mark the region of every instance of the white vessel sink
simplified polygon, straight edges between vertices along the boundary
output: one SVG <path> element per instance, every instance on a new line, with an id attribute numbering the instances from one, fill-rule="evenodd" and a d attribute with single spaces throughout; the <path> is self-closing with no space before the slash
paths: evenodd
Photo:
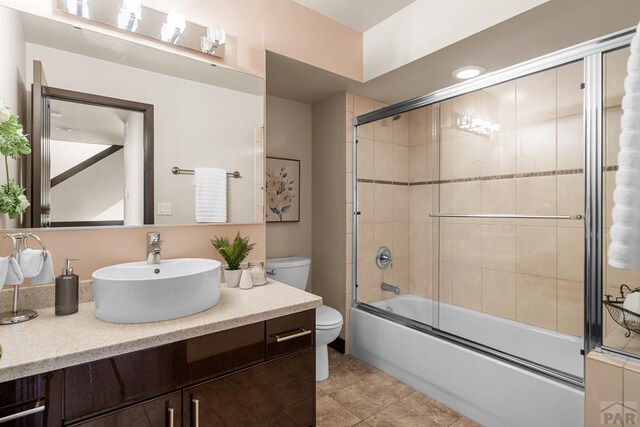
<path id="1" fill-rule="evenodd" d="M 165 259 L 158 264 L 148 264 L 144 262 L 137 262 L 114 265 L 97 270 L 92 275 L 92 283 L 96 317 L 101 320 L 116 323 L 141 323 L 159 321 L 183 317 L 211 308 L 218 303 L 220 295 L 220 262 L 207 259 Z"/>

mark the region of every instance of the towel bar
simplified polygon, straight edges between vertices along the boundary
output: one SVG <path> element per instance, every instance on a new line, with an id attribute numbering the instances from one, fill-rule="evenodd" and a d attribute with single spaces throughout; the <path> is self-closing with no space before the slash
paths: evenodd
<path id="1" fill-rule="evenodd" d="M 545 219 L 568 220 L 579 220 L 583 219 L 583 215 L 579 214 L 565 215 L 532 215 L 510 214 L 467 214 L 445 213 L 430 213 L 429 216 L 436 218 L 482 218 L 505 219 Z"/>
<path id="2" fill-rule="evenodd" d="M 195 174 L 195 170 L 189 169 L 183 169 L 176 167 L 172 167 L 171 172 L 175 175 L 193 175 Z M 241 172 L 235 171 L 233 172 L 227 172 L 227 177 L 231 177 L 237 179 L 242 177 L 240 173 Z"/>

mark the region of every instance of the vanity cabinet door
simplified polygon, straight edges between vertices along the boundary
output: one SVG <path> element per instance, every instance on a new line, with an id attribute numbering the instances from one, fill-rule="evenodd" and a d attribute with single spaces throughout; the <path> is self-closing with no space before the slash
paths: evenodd
<path id="1" fill-rule="evenodd" d="M 25 427 L 40 426 L 53 427 L 62 425 L 62 375 L 60 371 L 55 371 L 37 375 L 6 382 L 0 384 L 0 427 Z"/>
<path id="2" fill-rule="evenodd" d="M 304 350 L 282 357 L 228 376 L 202 384 L 185 390 L 183 396 L 183 426 L 270 426 L 312 426 L 315 422 L 315 349 L 309 348 Z"/>
<path id="3" fill-rule="evenodd" d="M 73 426 L 92 427 L 127 427 L 131 426 L 142 427 L 177 427 L 181 426 L 182 413 L 181 415 L 182 397 L 180 391 L 172 394 L 127 408 L 113 413 L 76 424 Z"/>

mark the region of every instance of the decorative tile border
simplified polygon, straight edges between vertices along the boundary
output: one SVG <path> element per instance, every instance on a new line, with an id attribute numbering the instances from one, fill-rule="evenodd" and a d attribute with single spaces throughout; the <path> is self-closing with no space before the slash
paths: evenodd
<path id="1" fill-rule="evenodd" d="M 367 179 L 358 178 L 357 182 L 362 183 L 385 184 L 389 185 L 412 186 L 425 185 L 458 183 L 465 182 L 486 181 L 507 179 L 524 178 L 579 174 L 583 173 L 583 168 L 578 168 L 576 169 L 569 169 L 561 170 L 523 173 L 507 174 L 502 175 L 480 176 L 476 177 L 426 181 L 408 182 L 391 181 Z M 610 166 L 606 168 L 604 168 L 606 171 L 617 170 L 618 166 Z"/>

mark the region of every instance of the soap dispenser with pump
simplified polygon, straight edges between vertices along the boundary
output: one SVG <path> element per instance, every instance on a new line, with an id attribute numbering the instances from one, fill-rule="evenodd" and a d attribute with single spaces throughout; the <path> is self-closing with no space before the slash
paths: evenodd
<path id="1" fill-rule="evenodd" d="M 76 261 L 80 259 L 67 257 L 65 263 L 65 267 L 63 270 L 61 275 L 56 278 L 55 283 L 55 314 L 58 316 L 69 315 L 78 312 L 79 296 L 79 279 L 78 275 L 74 274 L 71 265 L 71 261 Z"/>

